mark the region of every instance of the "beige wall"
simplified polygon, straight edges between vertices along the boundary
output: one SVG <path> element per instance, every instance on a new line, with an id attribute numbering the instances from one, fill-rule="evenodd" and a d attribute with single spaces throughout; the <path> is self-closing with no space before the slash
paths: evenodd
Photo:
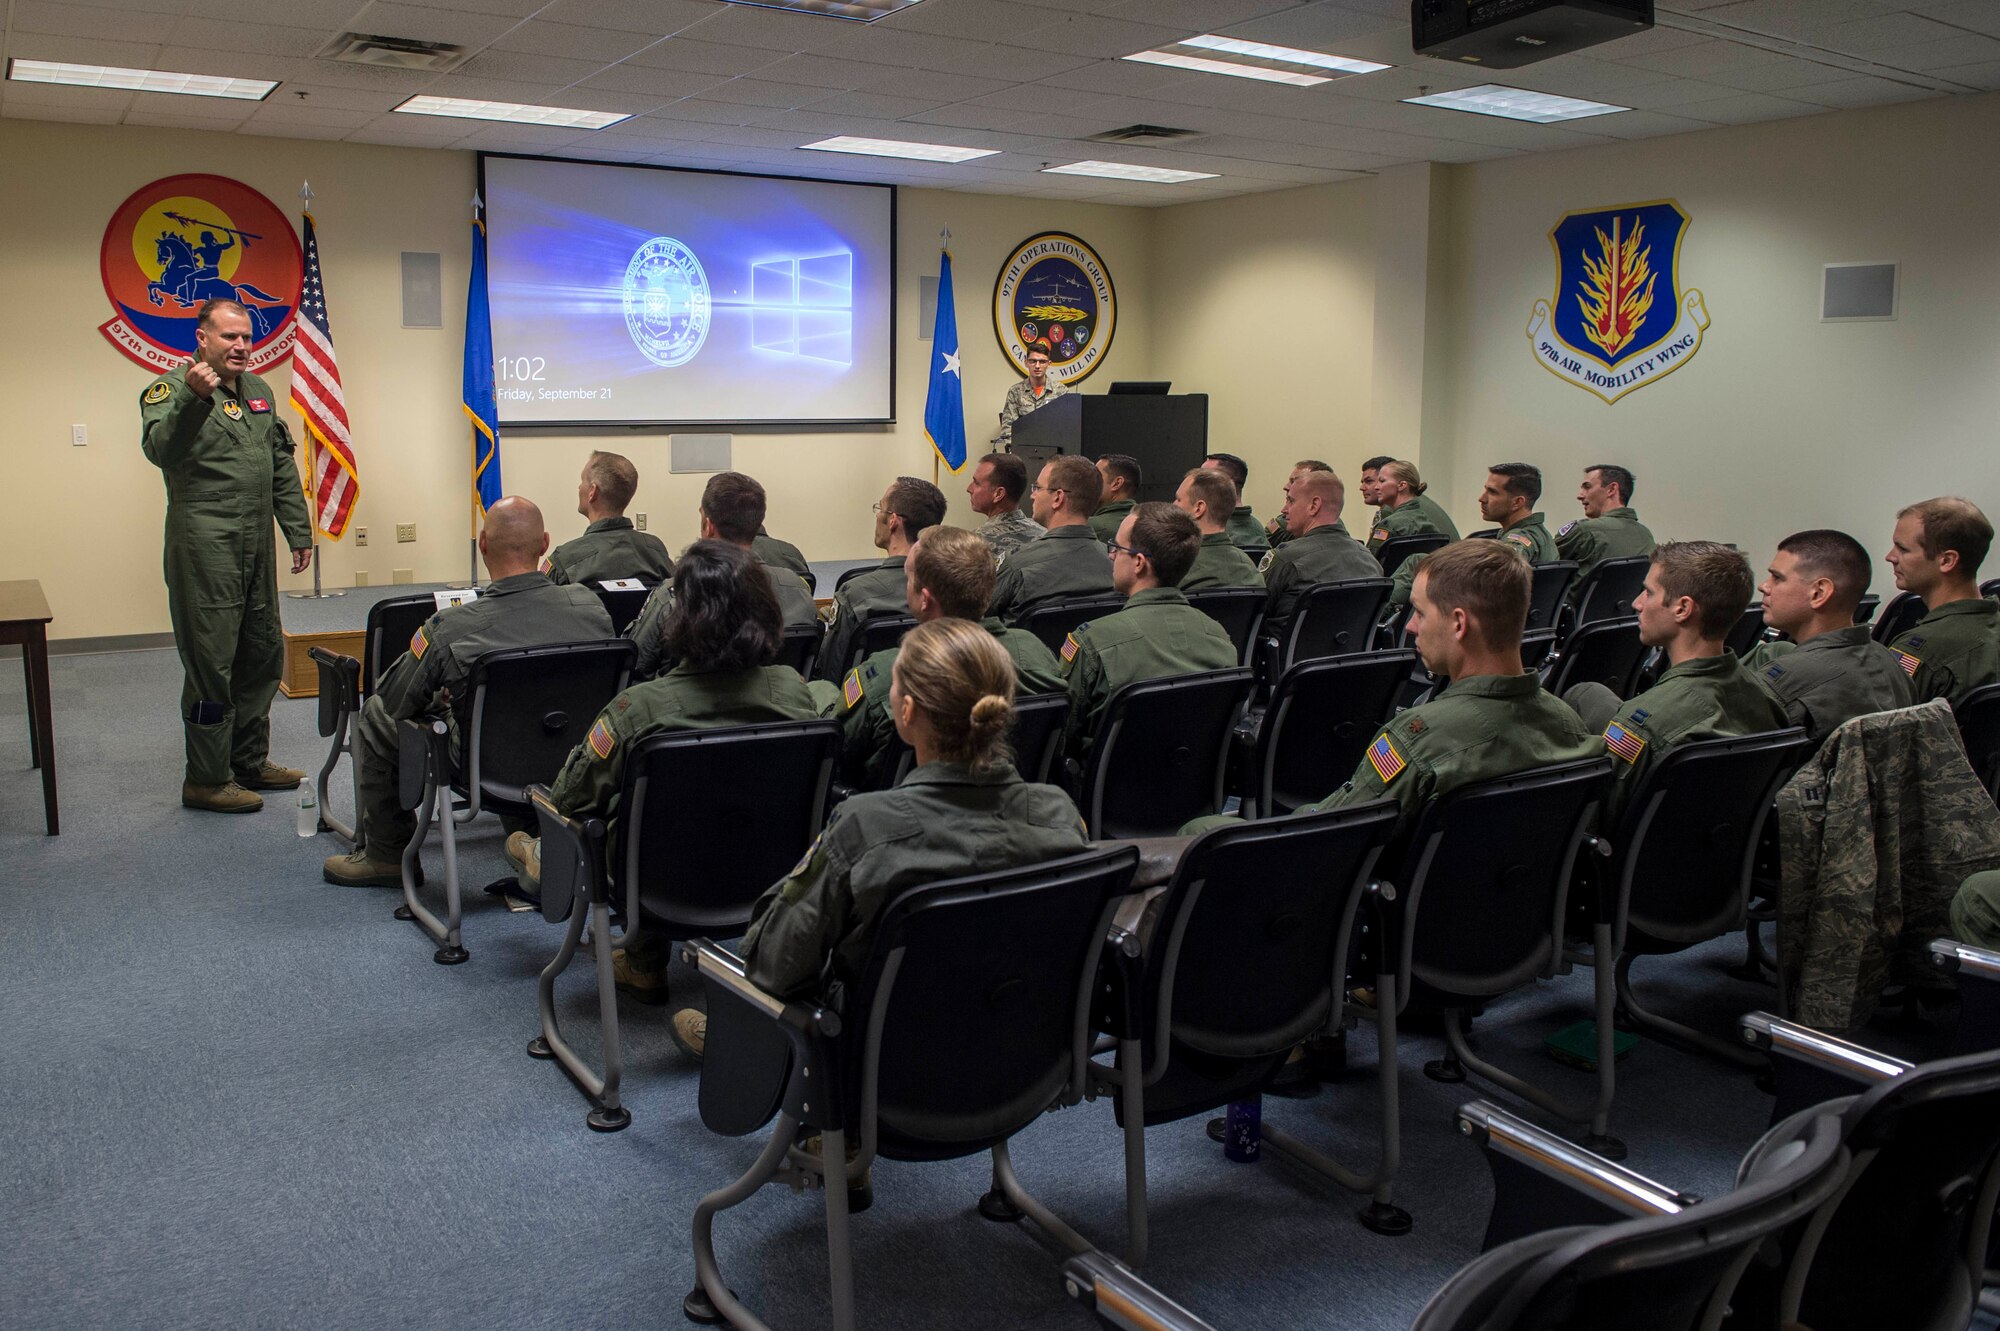
<path id="1" fill-rule="evenodd" d="M 21 315 L 0 369 L 0 398 L 9 404 L 0 450 L 7 485 L 0 497 L 0 577 L 38 577 L 50 596 L 58 639 L 153 632 L 168 628 L 159 565 L 164 488 L 137 448 L 137 397 L 150 377 L 95 331 L 110 313 L 99 277 L 98 248 L 105 221 L 131 191 L 160 176 L 204 170 L 244 180 L 295 216 L 300 180 L 312 181 L 335 337 L 364 484 L 354 524 L 370 528 L 370 546 L 323 544 L 327 585 L 348 586 L 362 569 L 379 585 L 405 567 L 421 582 L 461 576 L 467 567 L 469 440 L 458 399 L 474 156 L 468 153 L 8 120 L 0 122 L 0 168 L 11 185 L 0 234 L 0 285 Z M 766 429 L 736 434 L 735 465 L 764 479 L 771 494 L 771 529 L 823 559 L 870 554 L 869 506 L 895 474 L 931 475 L 932 454 L 921 430 L 930 342 L 919 337 L 919 277 L 938 271 L 934 236 L 947 224 L 953 236 L 969 433 L 976 457 L 1014 375 L 991 334 L 991 280 L 1009 249 L 1038 229 L 1064 229 L 1090 240 L 1113 272 L 1122 310 L 1112 349 L 1087 389 L 1148 372 L 1149 212 L 905 188 L 899 206 L 897 424 L 812 434 Z M 627 453 L 643 472 L 637 509 L 671 545 L 691 539 L 703 475 L 669 475 L 665 434 L 614 429 L 583 436 L 517 430 L 502 440 L 506 488 L 541 502 L 558 541 L 583 529 L 573 509 L 576 474 L 592 446 Z M 446 326 L 438 331 L 401 328 L 399 255 L 403 250 L 443 252 Z M 972 523 L 960 479 L 942 474 L 951 522 Z M 289 393 L 289 364 L 267 374 L 281 400 Z M 395 544 L 396 523 L 416 522 L 418 541 Z M 69 444 L 72 423 L 89 426 L 89 446 Z M 285 589 L 311 585 L 306 575 L 280 578 Z"/>
<path id="2" fill-rule="evenodd" d="M 1549 474 L 1544 506 L 1553 521 L 1576 517 L 1575 485 L 1584 464 L 1621 461 L 1638 474 L 1637 507 L 1658 535 L 1732 540 L 1761 567 L 1779 537 L 1807 526 L 1847 529 L 1875 553 L 1885 551 L 1897 506 L 1938 493 L 1959 492 L 2000 514 L 2000 248 L 1993 239 L 2000 194 L 1994 146 L 2000 139 L 2000 95 L 1950 98 L 1455 168 L 1443 219 L 1452 338 L 1425 378 L 1446 386 L 1448 409 L 1435 434 L 1427 430 L 1423 466 L 1462 525 L 1477 518 L 1474 500 L 1489 462 L 1526 458 Z M 1694 360 L 1611 405 L 1539 368 L 1525 336 L 1531 309 L 1555 285 L 1548 231 L 1565 211 L 1673 197 L 1693 219 L 1682 249 L 1682 285 L 1702 290 L 1713 321 Z M 1902 264 L 1900 314 L 1895 321 L 1823 325 L 1818 316 L 1822 264 L 1889 260 Z M 1876 590 L 1892 587 L 1887 569 L 1877 564 Z"/>

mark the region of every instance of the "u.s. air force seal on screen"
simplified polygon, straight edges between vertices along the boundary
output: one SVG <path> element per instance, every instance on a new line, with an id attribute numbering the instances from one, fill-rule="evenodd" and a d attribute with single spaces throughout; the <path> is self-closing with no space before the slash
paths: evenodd
<path id="1" fill-rule="evenodd" d="M 1116 322 L 1116 297 L 1109 271 L 1090 245 L 1067 233 L 1046 232 L 1018 244 L 1000 268 L 992 303 L 996 335 L 1005 354 L 1024 375 L 1029 346 L 1044 348 L 1050 358 L 1049 378 L 1071 386 L 1090 376 L 1110 349 Z"/>
<path id="2" fill-rule="evenodd" d="M 296 235 L 281 211 L 259 192 L 235 180 L 208 174 L 184 174 L 153 181 L 128 196 L 108 221 L 100 245 L 101 277 L 115 315 L 99 329 L 118 350 L 153 372 L 172 370 L 194 356 L 199 309 L 212 298 L 238 301 L 249 311 L 253 338 L 248 369 L 257 372 L 290 353 L 302 275 L 302 255 Z"/>
<path id="3" fill-rule="evenodd" d="M 1555 296 L 1535 303 L 1527 333 L 1537 361 L 1550 372 L 1611 402 L 1672 372 L 1695 355 L 1710 320 L 1701 291 L 1680 289 L 1680 247 L 1691 220 L 1672 199 L 1567 213 L 1548 234 L 1558 262 Z"/>
<path id="4" fill-rule="evenodd" d="M 710 327 L 711 292 L 704 269 L 691 249 L 672 237 L 655 237 L 641 245 L 629 261 L 623 280 L 622 301 L 626 324 L 635 347 L 652 362 L 668 369 L 688 362 L 700 351 Z"/>

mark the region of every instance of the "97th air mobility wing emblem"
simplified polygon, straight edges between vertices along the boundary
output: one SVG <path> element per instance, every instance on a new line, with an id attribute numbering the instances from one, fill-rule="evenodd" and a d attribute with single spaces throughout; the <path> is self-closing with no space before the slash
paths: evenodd
<path id="1" fill-rule="evenodd" d="M 1690 218 L 1673 200 L 1662 200 L 1566 214 L 1548 234 L 1558 264 L 1555 295 L 1535 303 L 1526 334 L 1542 368 L 1611 402 L 1678 369 L 1696 354 L 1710 320 L 1701 291 L 1680 288 L 1680 253 Z"/>
<path id="2" fill-rule="evenodd" d="M 130 358 L 156 372 L 174 369 L 194 355 L 196 325 L 201 305 L 215 298 L 239 301 L 249 311 L 253 335 L 249 369 L 259 371 L 290 353 L 302 276 L 302 253 L 293 229 L 280 210 L 259 192 L 232 179 L 206 174 L 184 174 L 157 180 L 132 193 L 110 218 L 101 241 L 100 262 L 103 284 L 115 316 L 99 328 L 111 343 Z"/>

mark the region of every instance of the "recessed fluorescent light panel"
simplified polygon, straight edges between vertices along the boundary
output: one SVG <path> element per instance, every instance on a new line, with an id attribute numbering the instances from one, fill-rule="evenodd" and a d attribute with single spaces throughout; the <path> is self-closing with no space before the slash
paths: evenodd
<path id="1" fill-rule="evenodd" d="M 1313 86 L 1338 77 L 1387 69 L 1389 65 L 1307 50 L 1231 38 L 1204 33 L 1163 48 L 1127 55 L 1126 60 L 1298 86 Z"/>
<path id="2" fill-rule="evenodd" d="M 804 149 L 945 163 L 959 163 L 998 154 L 999 150 L 987 150 L 936 144 L 846 136 L 837 136 L 799 146 Z"/>
<path id="3" fill-rule="evenodd" d="M 214 97 L 256 101 L 264 99 L 278 86 L 277 82 L 205 75 L 10 58 L 6 75 L 10 81 Z"/>
<path id="4" fill-rule="evenodd" d="M 1198 172 L 1102 161 L 1083 161 L 1060 166 L 1044 168 L 1044 173 L 1087 176 L 1155 183 L 1180 183 L 1201 179 L 1216 178 L 1216 173 Z"/>
<path id="5" fill-rule="evenodd" d="M 1403 100 L 1409 103 L 1543 124 L 1562 122 L 1627 111 L 1629 107 L 1568 98 L 1500 85 L 1481 85 L 1462 89 Z"/>
<path id="6" fill-rule="evenodd" d="M 632 117 L 627 113 L 612 113 L 568 108 L 418 95 L 393 108 L 394 112 L 441 117 L 498 121 L 569 129 L 598 130 Z"/>
<path id="7" fill-rule="evenodd" d="M 911 7 L 920 0 L 725 0 L 730 3 L 828 16 L 864 22 L 870 22 Z"/>

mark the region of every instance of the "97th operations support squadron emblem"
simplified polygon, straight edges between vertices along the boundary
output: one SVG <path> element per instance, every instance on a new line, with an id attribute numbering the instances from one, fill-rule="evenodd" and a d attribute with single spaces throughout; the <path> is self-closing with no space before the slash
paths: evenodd
<path id="1" fill-rule="evenodd" d="M 101 243 L 100 262 L 103 283 L 116 315 L 99 329 L 122 353 L 154 372 L 171 370 L 193 357 L 199 308 L 213 298 L 241 302 L 250 313 L 253 337 L 249 368 L 257 373 L 290 353 L 302 274 L 302 255 L 296 235 L 281 211 L 259 192 L 232 179 L 206 174 L 186 174 L 156 180 L 130 195 L 108 221 Z"/>
<path id="2" fill-rule="evenodd" d="M 996 283 L 993 301 L 995 332 L 1003 351 L 1024 376 L 1029 345 L 1045 347 L 1050 359 L 1048 378 L 1071 387 L 1094 372 L 1110 348 L 1116 324 L 1116 295 L 1107 267 L 1088 244 L 1068 233 L 1045 232 L 1018 244 L 1002 265 Z"/>
<path id="3" fill-rule="evenodd" d="M 1710 320 L 1701 291 L 1679 289 L 1679 251 L 1691 219 L 1673 200 L 1663 200 L 1566 214 L 1548 234 L 1557 259 L 1558 276 L 1555 296 L 1535 303 L 1526 335 L 1542 368 L 1613 403 L 1629 392 L 1664 377 L 1695 356 Z"/>

